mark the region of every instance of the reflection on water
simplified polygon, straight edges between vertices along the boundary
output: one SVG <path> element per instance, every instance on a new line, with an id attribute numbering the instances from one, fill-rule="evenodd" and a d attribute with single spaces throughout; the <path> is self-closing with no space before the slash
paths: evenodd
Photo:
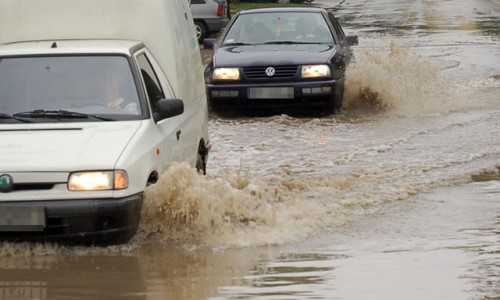
<path id="1" fill-rule="evenodd" d="M 244 284 L 242 277 L 251 270 L 255 269 L 263 260 L 268 261 L 272 255 L 272 249 L 251 249 L 231 250 L 220 252 L 209 249 L 187 249 L 179 246 L 175 243 L 161 245 L 153 244 L 144 245 L 138 254 L 141 268 L 147 288 L 148 299 L 208 299 L 217 295 L 221 286 L 240 285 Z"/>
<path id="2" fill-rule="evenodd" d="M 304 299 L 319 294 L 311 290 L 319 290 L 326 295 L 329 288 L 324 289 L 323 285 L 327 284 L 330 279 L 330 275 L 334 268 L 331 266 L 335 257 L 326 254 L 316 253 L 286 253 L 278 256 L 271 262 L 259 266 L 244 278 L 244 285 L 238 286 L 228 286 L 220 290 L 221 297 L 212 299 L 222 299 L 227 295 L 228 299 L 234 298 L 241 299 Z"/>
<path id="3" fill-rule="evenodd" d="M 51 256 L 0 257 L 0 299 L 4 300 L 11 299 L 23 300 L 32 299 L 145 299 L 144 291 L 145 289 L 137 258 L 124 256 Z"/>

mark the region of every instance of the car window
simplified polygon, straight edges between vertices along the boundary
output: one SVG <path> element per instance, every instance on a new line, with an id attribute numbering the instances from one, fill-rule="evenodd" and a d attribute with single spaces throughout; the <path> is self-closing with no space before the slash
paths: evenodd
<path id="1" fill-rule="evenodd" d="M 337 42 L 341 43 L 344 39 L 345 35 L 343 30 L 337 19 L 333 16 L 334 15 L 330 13 L 328 14 L 331 22 L 334 28 L 336 35 L 337 36 L 339 41 Z"/>
<path id="2" fill-rule="evenodd" d="M 153 112 L 157 112 L 157 104 L 159 100 L 164 98 L 164 94 L 159 83 L 157 76 L 152 67 L 150 62 L 147 57 L 145 53 L 142 53 L 137 56 L 137 60 L 146 90 L 149 103 Z"/>
<path id="3" fill-rule="evenodd" d="M 79 55 L 77 56 L 45 56 L 1 58 L 0 63 L 0 112 L 5 113 L 15 113 L 36 110 L 65 110 L 90 114 L 127 115 L 140 115 L 138 96 L 128 59 L 123 56 L 110 55 L 106 56 L 88 55 Z"/>
<path id="4" fill-rule="evenodd" d="M 319 43 L 333 43 L 334 40 L 323 14 L 319 13 L 289 12 L 274 12 L 272 13 L 255 13 L 239 15 L 232 25 L 229 29 L 223 41 L 223 45 L 227 45 L 237 43 L 258 44 L 283 41 Z"/>

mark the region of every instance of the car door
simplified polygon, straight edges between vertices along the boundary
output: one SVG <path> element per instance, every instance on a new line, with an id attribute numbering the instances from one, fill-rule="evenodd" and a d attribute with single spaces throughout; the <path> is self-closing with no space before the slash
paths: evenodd
<path id="1" fill-rule="evenodd" d="M 151 54 L 145 48 L 135 53 L 135 58 L 146 94 L 146 98 L 149 103 L 152 119 L 157 111 L 157 105 L 159 100 L 167 98 L 174 98 L 172 91 L 163 77 L 158 65 Z M 154 137 L 157 148 L 158 146 L 160 159 L 163 163 L 167 164 L 173 161 L 182 161 L 184 157 L 182 151 L 182 121 L 183 115 L 157 121 L 152 130 L 155 130 Z"/>

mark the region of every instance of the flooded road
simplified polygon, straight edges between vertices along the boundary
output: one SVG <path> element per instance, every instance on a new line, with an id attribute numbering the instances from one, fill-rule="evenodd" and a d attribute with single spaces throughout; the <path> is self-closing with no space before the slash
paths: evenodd
<path id="1" fill-rule="evenodd" d="M 281 115 L 266 117 L 210 117 L 210 133 L 214 146 L 210 155 L 207 176 L 200 176 L 182 164 L 172 166 L 147 192 L 140 230 L 129 244 L 104 248 L 4 243 L 0 245 L 0 299 L 500 299 L 500 2 L 496 0 L 414 1 L 336 1 L 320 0 L 315 5 L 335 8 L 348 34 L 359 34 L 360 45 L 355 48 L 356 64 L 349 67 L 345 110 L 340 114 L 322 118 Z"/>

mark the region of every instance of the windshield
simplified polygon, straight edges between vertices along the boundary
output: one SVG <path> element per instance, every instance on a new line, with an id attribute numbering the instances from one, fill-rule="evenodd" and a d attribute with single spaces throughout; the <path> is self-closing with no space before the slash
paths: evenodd
<path id="1" fill-rule="evenodd" d="M 42 111 L 67 111 L 98 116 L 106 116 L 112 119 L 124 119 L 137 118 L 141 113 L 138 97 L 128 60 L 122 56 L 37 56 L 35 57 L 10 57 L 0 59 L 0 113 L 13 115 L 23 113 L 23 117 L 30 118 L 50 118 L 54 114 L 30 114 L 25 112 Z M 69 121 L 79 120 L 68 113 L 62 115 L 68 117 Z M 57 117 L 61 119 L 61 113 Z"/>
<path id="2" fill-rule="evenodd" d="M 275 13 L 257 13 L 243 14 L 238 17 L 232 25 L 223 41 L 222 45 L 243 45 L 247 44 L 251 45 L 260 44 L 285 43 L 298 43 L 326 43 L 330 44 L 334 43 L 332 35 L 323 14 L 316 12 L 277 12 Z"/>

